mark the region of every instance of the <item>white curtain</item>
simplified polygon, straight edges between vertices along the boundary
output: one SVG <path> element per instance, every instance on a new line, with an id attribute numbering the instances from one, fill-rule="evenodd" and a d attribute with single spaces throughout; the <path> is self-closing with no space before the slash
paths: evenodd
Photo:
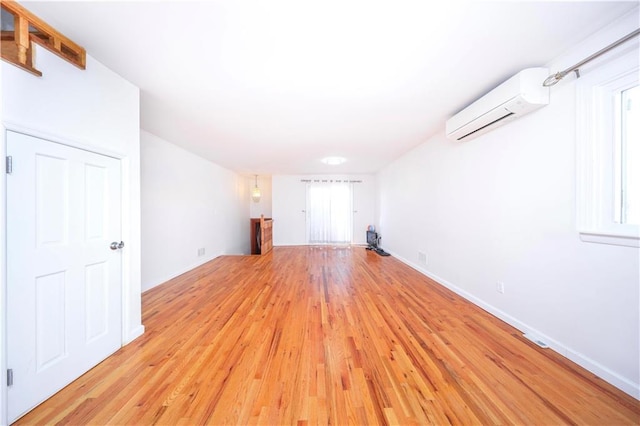
<path id="1" fill-rule="evenodd" d="M 313 182 L 307 183 L 307 198 L 306 202 L 307 222 L 307 243 L 312 244 L 350 244 L 352 239 L 353 214 L 352 199 L 352 184 L 347 182 L 326 181 L 328 182 Z"/>

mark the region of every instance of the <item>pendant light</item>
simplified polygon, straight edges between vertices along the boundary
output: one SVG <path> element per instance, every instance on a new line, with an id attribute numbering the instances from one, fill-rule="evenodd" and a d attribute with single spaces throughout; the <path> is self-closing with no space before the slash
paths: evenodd
<path id="1" fill-rule="evenodd" d="M 255 185 L 253 189 L 252 188 L 251 197 L 253 201 L 253 202 L 257 203 L 260 201 L 261 195 L 261 191 L 257 184 L 257 179 L 258 175 L 255 175 Z"/>

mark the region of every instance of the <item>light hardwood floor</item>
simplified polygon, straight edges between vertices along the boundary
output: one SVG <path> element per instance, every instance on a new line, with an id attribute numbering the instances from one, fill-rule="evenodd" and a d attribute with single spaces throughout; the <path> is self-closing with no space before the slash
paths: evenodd
<path id="1" fill-rule="evenodd" d="M 147 332 L 21 419 L 19 424 L 48 423 L 85 424 L 298 424 L 590 424 L 640 424 L 640 403 L 550 350 L 541 349 L 521 337 L 518 331 L 391 257 L 381 257 L 362 248 L 277 247 L 267 256 L 224 256 L 143 294 L 143 319 Z"/>

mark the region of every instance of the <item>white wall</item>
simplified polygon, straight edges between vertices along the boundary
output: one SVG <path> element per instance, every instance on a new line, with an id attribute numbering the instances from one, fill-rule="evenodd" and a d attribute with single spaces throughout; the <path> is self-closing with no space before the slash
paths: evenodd
<path id="1" fill-rule="evenodd" d="M 249 198 L 246 178 L 180 148 L 146 131 L 141 131 L 142 234 L 142 287 L 143 291 L 151 288 L 223 254 L 248 254 L 250 250 L 249 243 Z M 204 256 L 197 255 L 200 248 L 205 248 Z"/>
<path id="2" fill-rule="evenodd" d="M 5 129 L 10 129 L 120 158 L 123 166 L 123 238 L 127 248 L 123 255 L 123 343 L 129 342 L 145 332 L 141 322 L 140 251 L 139 130 L 139 89 L 134 86 L 90 57 L 87 57 L 87 69 L 83 71 L 36 45 L 37 53 L 37 68 L 44 73 L 40 79 L 3 61 L 0 66 L 2 73 L 2 122 L 0 150 L 0 157 L 4 158 L 6 150 Z M 6 243 L 5 220 L 6 178 L 3 172 L 0 178 L 0 198 L 3 204 L 1 221 L 2 251 Z M 2 347 L 0 351 L 2 370 L 4 378 L 6 348 L 4 315 L 1 315 L 2 326 L 0 330 Z M 6 284 L 5 264 L 6 254 L 2 252 L 2 311 L 4 311 Z M 2 404 L 6 401 L 6 380 L 2 379 Z M 6 412 L 4 404 L 0 409 L 0 423 L 5 421 Z"/>
<path id="3" fill-rule="evenodd" d="M 273 238 L 274 246 L 297 245 L 306 245 L 306 185 L 301 179 L 336 179 L 359 180 L 363 182 L 354 184 L 353 206 L 354 210 L 354 244 L 366 244 L 366 228 L 369 224 L 373 224 L 375 219 L 375 175 L 338 175 L 334 176 L 298 175 L 274 175 L 272 179 L 272 210 L 274 222 Z"/>
<path id="4" fill-rule="evenodd" d="M 386 242 L 385 248 L 406 262 L 524 331 L 536 334 L 554 349 L 639 399 L 640 321 L 640 256 L 637 248 L 581 242 L 576 229 L 575 83 L 569 78 L 552 89 L 549 106 L 469 142 L 453 142 L 438 134 L 381 171 L 378 176 L 380 210 L 378 219 Z M 553 63 L 551 69 L 564 69 L 637 27 L 637 16 L 608 29 Z M 418 261 L 418 250 L 427 253 L 427 264 Z M 505 294 L 496 292 L 496 282 L 504 282 Z"/>
<path id="5" fill-rule="evenodd" d="M 0 240 L 3 244 L 0 244 L 0 308 L 3 313 L 0 317 L 0 373 L 0 409 L 0 425 L 5 425 L 7 422 L 7 401 L 6 370 L 7 372 L 6 329 L 6 296 L 7 289 L 6 282 L 6 261 L 7 259 L 6 246 L 6 176 L 4 173 L 0 173 L 2 175 L 0 185 Z M 0 159 L 6 156 L 6 132 L 3 124 L 0 123 Z M 0 122 L 1 122 L 4 115 L 4 101 L 0 98 Z M 0 64 L 0 84 L 4 84 L 4 67 Z M 0 88 L 0 97 L 3 92 Z"/>
<path id="6" fill-rule="evenodd" d="M 261 214 L 268 218 L 272 216 L 272 183 L 271 176 L 258 176 L 257 180 L 258 182 L 258 186 L 261 191 L 261 198 L 259 202 L 254 202 L 251 198 L 251 191 L 255 186 L 256 179 L 254 175 L 248 179 L 249 192 L 248 194 L 250 201 L 250 218 L 260 218 Z"/>

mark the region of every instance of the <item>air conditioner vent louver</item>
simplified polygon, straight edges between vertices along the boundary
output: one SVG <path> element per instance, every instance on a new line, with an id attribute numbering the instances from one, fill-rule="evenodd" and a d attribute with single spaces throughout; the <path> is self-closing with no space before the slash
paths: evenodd
<path id="1" fill-rule="evenodd" d="M 505 115 L 475 130 L 465 135 L 458 138 L 456 139 L 459 141 L 476 133 L 488 127 L 493 125 L 498 122 L 503 120 L 515 114 L 512 112 L 507 112 Z"/>
<path id="2" fill-rule="evenodd" d="M 467 141 L 496 128 L 519 117 L 549 104 L 549 89 L 541 84 L 549 73 L 547 68 L 530 68 L 522 71 L 506 81 L 449 119 L 446 123 L 446 133 L 448 138 L 460 141 Z"/>

